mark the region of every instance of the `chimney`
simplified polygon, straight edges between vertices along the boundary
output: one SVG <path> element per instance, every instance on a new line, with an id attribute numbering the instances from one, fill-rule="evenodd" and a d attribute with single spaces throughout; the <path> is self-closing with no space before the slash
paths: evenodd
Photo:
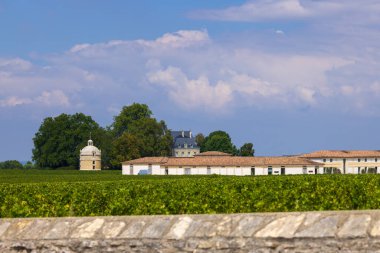
<path id="1" fill-rule="evenodd" d="M 184 139 L 184 131 L 182 129 L 182 136 Z"/>
<path id="2" fill-rule="evenodd" d="M 190 130 L 189 135 L 191 139 L 192 137 L 192 132 Z"/>

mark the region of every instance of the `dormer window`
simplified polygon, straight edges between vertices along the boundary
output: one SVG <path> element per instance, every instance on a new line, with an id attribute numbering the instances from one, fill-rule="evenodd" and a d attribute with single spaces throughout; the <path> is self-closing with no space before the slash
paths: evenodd
<path id="1" fill-rule="evenodd" d="M 184 148 L 188 148 L 186 147 L 188 146 L 186 142 L 184 145 Z"/>

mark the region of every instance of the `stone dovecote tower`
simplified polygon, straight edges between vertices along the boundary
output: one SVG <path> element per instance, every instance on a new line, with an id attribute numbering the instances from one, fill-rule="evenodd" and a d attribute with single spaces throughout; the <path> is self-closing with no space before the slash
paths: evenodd
<path id="1" fill-rule="evenodd" d="M 101 170 L 101 152 L 98 148 L 93 145 L 93 141 L 90 139 L 87 146 L 80 150 L 80 170 Z"/>

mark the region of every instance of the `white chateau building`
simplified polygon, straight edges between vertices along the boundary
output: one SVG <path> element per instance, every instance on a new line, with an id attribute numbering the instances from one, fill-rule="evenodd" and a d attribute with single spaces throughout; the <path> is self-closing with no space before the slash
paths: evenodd
<path id="1" fill-rule="evenodd" d="M 128 161 L 122 162 L 122 174 L 127 175 L 152 174 L 153 175 L 208 175 L 212 174 L 244 176 L 247 175 L 280 175 L 303 174 L 329 174 L 338 173 L 347 174 L 370 173 L 380 173 L 380 151 L 367 151 L 363 150 L 355 151 L 333 151 L 321 151 L 295 156 L 259 157 L 240 157 L 220 152 L 212 151 L 197 154 L 193 157 L 146 157 Z"/>
<path id="2" fill-rule="evenodd" d="M 172 149 L 173 151 L 172 156 L 177 157 L 192 157 L 200 153 L 200 148 L 197 144 L 195 140 L 195 137 L 193 136 L 191 131 L 171 131 L 171 134 L 173 138 L 173 144 Z"/>
<path id="3" fill-rule="evenodd" d="M 90 139 L 87 146 L 80 150 L 80 170 L 101 170 L 101 152 L 98 148 L 93 145 L 93 141 Z"/>

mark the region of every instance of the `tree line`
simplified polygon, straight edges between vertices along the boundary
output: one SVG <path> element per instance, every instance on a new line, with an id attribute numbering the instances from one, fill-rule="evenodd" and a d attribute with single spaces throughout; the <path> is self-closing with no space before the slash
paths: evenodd
<path id="1" fill-rule="evenodd" d="M 34 147 L 32 151 L 34 164 L 35 168 L 68 169 L 77 169 L 79 166 L 79 160 L 80 150 L 87 145 L 90 134 L 95 146 L 102 150 L 102 168 L 109 169 L 120 169 L 121 162 L 142 157 L 153 156 L 170 156 L 172 152 L 172 146 L 173 140 L 169 129 L 163 120 L 159 121 L 153 117 L 153 113 L 146 104 L 133 103 L 132 105 L 124 106 L 119 114 L 115 116 L 111 125 L 103 128 L 89 116 L 82 113 L 78 113 L 71 115 L 63 113 L 56 117 L 48 117 L 44 119 L 33 139 Z M 211 133 L 207 136 L 200 134 L 196 135 L 196 142 L 200 146 L 201 152 L 208 151 L 222 151 L 233 155 L 250 156 L 254 155 L 253 143 L 245 143 L 239 150 L 233 143 L 228 133 L 219 130 Z M 15 168 L 21 168 L 18 164 Z"/>

